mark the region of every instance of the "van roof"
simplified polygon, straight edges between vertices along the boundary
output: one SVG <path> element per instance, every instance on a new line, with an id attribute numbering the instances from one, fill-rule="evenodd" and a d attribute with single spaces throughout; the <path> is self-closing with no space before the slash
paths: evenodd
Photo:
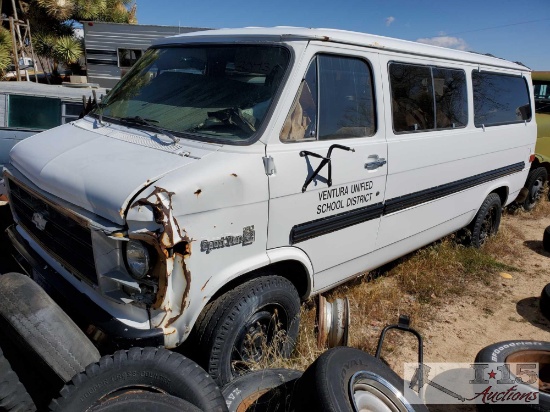
<path id="1" fill-rule="evenodd" d="M 98 97 L 106 94 L 106 89 L 102 88 L 76 87 L 69 87 L 57 85 L 52 85 L 37 83 L 30 81 L 2 81 L 0 84 L 0 93 L 5 94 L 16 94 L 32 96 L 58 98 L 68 100 L 77 100 L 82 101 L 82 96 L 90 97 L 92 94 L 92 90 L 95 90 Z"/>
<path id="2" fill-rule="evenodd" d="M 462 51 L 409 41 L 363 33 L 342 30 L 318 28 L 306 28 L 281 26 L 268 28 L 258 27 L 252 27 L 233 29 L 221 29 L 195 32 L 183 34 L 155 41 L 153 45 L 193 43 L 198 41 L 203 42 L 224 42 L 229 38 L 233 41 L 279 41 L 316 40 L 355 45 L 376 49 L 403 52 L 411 54 L 492 66 L 507 68 L 524 71 L 531 71 L 526 66 L 503 59 L 472 52 Z"/>

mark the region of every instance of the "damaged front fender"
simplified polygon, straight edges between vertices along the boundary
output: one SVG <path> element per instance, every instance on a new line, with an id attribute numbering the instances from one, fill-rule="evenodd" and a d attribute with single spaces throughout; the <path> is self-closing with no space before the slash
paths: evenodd
<path id="1" fill-rule="evenodd" d="M 153 270 L 153 276 L 159 280 L 159 289 L 156 301 L 152 307 L 151 327 L 162 327 L 165 332 L 165 346 L 175 346 L 180 343 L 183 336 L 171 325 L 178 319 L 189 304 L 189 293 L 191 285 L 191 275 L 186 266 L 186 259 L 190 256 L 192 240 L 181 226 L 174 215 L 172 202 L 175 194 L 161 187 L 155 186 L 152 192 L 134 202 L 130 207 L 127 214 L 128 234 L 129 238 L 143 241 L 151 245 L 157 252 L 158 261 Z"/>

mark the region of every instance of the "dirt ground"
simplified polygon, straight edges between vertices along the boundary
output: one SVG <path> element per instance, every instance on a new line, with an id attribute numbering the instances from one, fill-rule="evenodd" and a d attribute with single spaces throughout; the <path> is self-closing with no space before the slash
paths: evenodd
<path id="1" fill-rule="evenodd" d="M 477 354 L 482 348 L 498 341 L 523 339 L 550 341 L 550 322 L 540 314 L 538 307 L 540 294 L 544 286 L 550 282 L 550 254 L 543 249 L 542 240 L 544 229 L 550 225 L 550 215 L 532 219 L 528 214 L 516 216 L 504 215 L 501 225 L 504 230 L 509 229 L 522 234 L 513 240 L 520 253 L 518 257 L 512 258 L 502 255 L 501 260 L 522 270 L 508 273 L 513 278 L 507 279 L 500 274 L 495 274 L 499 279 L 491 287 L 480 285 L 477 294 L 460 298 L 439 309 L 429 327 L 424 329 L 424 362 L 472 362 Z M 386 359 L 395 371 L 402 375 L 404 362 L 414 362 L 417 356 L 415 341 L 407 339 L 405 344 Z M 447 407 L 434 410 L 457 411 L 471 411 L 476 409 L 470 406 Z"/>
<path id="2" fill-rule="evenodd" d="M 550 254 L 542 249 L 543 230 L 550 225 L 550 203 L 545 201 L 543 208 L 530 213 L 520 213 L 516 215 L 502 214 L 501 230 L 515 235 L 503 237 L 505 242 L 513 242 L 514 254 L 498 256 L 498 260 L 519 270 L 488 274 L 494 277 L 492 282 L 481 282 L 475 284 L 474 290 L 450 299 L 444 304 L 434 305 L 425 319 L 415 319 L 424 338 L 424 362 L 473 362 L 477 353 L 484 347 L 499 341 L 521 339 L 550 341 L 550 322 L 541 315 L 538 307 L 541 290 L 550 280 Z M 402 375 L 404 362 L 415 362 L 417 358 L 417 346 L 414 338 L 402 337 L 387 353 L 383 353 L 383 358 L 398 374 Z M 18 269 L 9 258 L 9 252 L 4 242 L 0 242 L 0 273 Z M 370 353 L 386 320 L 366 321 L 371 336 Z M 475 411 L 475 406 L 447 405 L 439 407 L 430 405 L 430 411 Z M 379 287 L 393 289 L 395 279 L 383 275 Z M 302 369 L 311 363 L 312 359 L 307 361 L 307 365 L 291 365 L 285 364 L 280 366 Z M 6 213 L 0 213 L 0 223 L 7 224 Z M 340 293 L 346 293 L 349 287 L 343 286 Z M 359 328 L 358 322 L 352 322 L 352 327 Z M 448 283 L 456 280 L 449 276 Z M 315 311 L 311 309 L 307 312 L 311 315 Z M 370 314 L 365 314 L 364 318 L 371 318 Z"/>

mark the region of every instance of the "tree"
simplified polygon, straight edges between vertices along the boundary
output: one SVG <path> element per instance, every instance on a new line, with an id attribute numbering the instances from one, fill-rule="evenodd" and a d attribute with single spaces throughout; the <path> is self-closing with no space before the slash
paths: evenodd
<path id="1" fill-rule="evenodd" d="M 12 62 L 11 56 L 12 50 L 12 44 L 11 35 L 9 31 L 4 28 L 0 26 L 0 79 Z"/>
<path id="2" fill-rule="evenodd" d="M 45 70 L 45 64 L 50 65 L 51 72 L 56 76 L 59 63 L 63 63 L 66 67 L 70 67 L 74 71 L 78 71 L 79 67 L 78 61 L 83 54 L 82 40 L 75 36 L 75 30 L 78 21 L 87 20 L 137 24 L 136 13 L 137 7 L 133 0 L 25 0 L 18 2 L 18 13 L 20 19 L 29 20 L 33 36 L 34 50 Z M 2 61 L 2 40 L 0 36 L 0 70 Z"/>

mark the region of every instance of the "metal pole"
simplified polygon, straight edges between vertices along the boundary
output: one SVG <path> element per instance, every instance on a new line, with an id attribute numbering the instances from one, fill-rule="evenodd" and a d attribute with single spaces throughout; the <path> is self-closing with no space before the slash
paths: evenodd
<path id="1" fill-rule="evenodd" d="M 16 27 L 19 40 L 19 46 L 22 50 L 24 47 L 20 30 L 19 24 L 19 20 L 16 7 L 15 0 L 12 0 L 13 13 L 14 15 L 13 16 L 15 20 L 17 23 L 15 27 Z M 22 57 L 25 57 L 23 52 Z"/>
<path id="2" fill-rule="evenodd" d="M 17 81 L 21 81 L 21 79 L 19 69 L 19 62 L 17 50 L 16 39 L 15 33 L 14 20 L 10 15 L 9 19 L 10 29 L 12 36 L 12 45 L 14 57 L 14 64 L 16 72 Z"/>

